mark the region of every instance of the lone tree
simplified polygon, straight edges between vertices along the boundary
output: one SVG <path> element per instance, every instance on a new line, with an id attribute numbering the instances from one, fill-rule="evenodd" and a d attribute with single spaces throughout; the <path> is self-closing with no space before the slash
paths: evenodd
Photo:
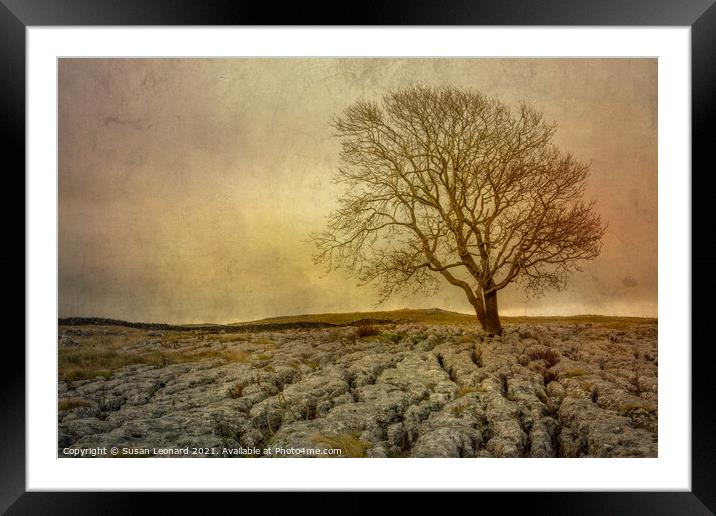
<path id="1" fill-rule="evenodd" d="M 580 261 L 598 257 L 605 226 L 591 204 L 582 200 L 590 166 L 557 149 L 551 142 L 557 125 L 545 122 L 542 115 L 524 104 L 514 111 L 499 101 L 472 90 L 416 86 L 387 93 L 382 102 L 357 101 L 331 123 L 342 143 L 341 161 L 335 180 L 348 186 L 336 209 L 329 217 L 326 231 L 313 236 L 318 249 L 315 259 L 331 268 L 342 267 L 359 278 L 361 285 L 378 280 L 380 303 L 399 290 L 434 294 L 440 286 L 439 276 L 464 291 L 482 328 L 493 335 L 503 333 L 498 311 L 497 292 L 513 282 L 519 282 L 529 294 L 540 295 L 547 288 L 561 289 Z"/>

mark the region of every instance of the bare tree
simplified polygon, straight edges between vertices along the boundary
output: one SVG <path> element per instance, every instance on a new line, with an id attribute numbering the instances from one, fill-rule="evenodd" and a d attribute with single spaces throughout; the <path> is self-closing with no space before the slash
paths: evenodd
<path id="1" fill-rule="evenodd" d="M 315 261 L 350 270 L 363 283 L 380 282 L 380 301 L 399 291 L 435 293 L 440 285 L 439 276 L 464 291 L 483 329 L 494 334 L 502 334 L 496 292 L 517 281 L 531 294 L 539 295 L 547 288 L 562 288 L 580 260 L 594 259 L 599 253 L 605 226 L 591 204 L 582 201 L 590 166 L 560 151 L 551 143 L 557 125 L 543 121 L 543 116 L 524 104 L 514 111 L 501 102 L 476 91 L 418 86 L 391 92 L 381 102 L 357 101 L 332 122 L 342 145 L 341 164 L 335 180 L 349 187 L 328 219 L 327 230 L 313 236 L 318 249 Z"/>

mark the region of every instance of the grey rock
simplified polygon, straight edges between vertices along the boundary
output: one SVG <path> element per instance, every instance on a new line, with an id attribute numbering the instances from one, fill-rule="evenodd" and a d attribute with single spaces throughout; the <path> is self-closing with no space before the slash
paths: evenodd
<path id="1" fill-rule="evenodd" d="M 273 448 L 268 456 L 314 456 L 309 450 L 339 448 L 348 455 L 381 457 L 656 457 L 658 420 L 657 324 L 637 324 L 618 331 L 599 325 L 507 325 L 503 337 L 491 337 L 469 325 L 397 324 L 385 327 L 380 335 L 359 339 L 350 327 L 239 334 L 235 339 L 193 332 L 178 340 L 176 347 L 162 347 L 162 332 L 129 331 L 112 337 L 126 340 L 122 353 L 203 353 L 206 359 L 159 366 L 139 363 L 119 369 L 110 376 L 58 384 L 59 399 L 84 399 L 87 403 L 58 413 L 58 447 L 126 446 L 131 447 L 220 447 Z M 108 327 L 61 328 L 59 340 L 108 334 Z M 234 353 L 236 360 L 226 359 L 225 353 Z"/>

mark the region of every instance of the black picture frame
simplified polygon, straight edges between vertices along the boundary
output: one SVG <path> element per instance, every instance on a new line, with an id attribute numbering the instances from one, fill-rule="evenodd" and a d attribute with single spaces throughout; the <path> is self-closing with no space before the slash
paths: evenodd
<path id="1" fill-rule="evenodd" d="M 703 182 L 714 174 L 709 154 L 716 138 L 716 0 L 508 0 L 485 2 L 454 0 L 449 2 L 396 0 L 382 4 L 367 2 L 353 8 L 341 1 L 331 5 L 297 3 L 279 7 L 268 2 L 155 0 L 0 0 L 0 50 L 3 76 L 0 99 L 3 131 L 3 155 L 25 170 L 25 31 L 28 26 L 205 25 L 454 25 L 691 26 L 692 113 L 692 277 L 699 280 L 692 283 L 692 492 L 514 493 L 473 493 L 459 497 L 479 497 L 480 504 L 509 502 L 509 509 L 523 507 L 531 512 L 555 514 L 712 514 L 716 507 L 716 446 L 712 430 L 716 406 L 712 400 L 713 354 L 707 324 L 712 306 L 706 301 L 716 285 L 713 275 L 708 274 L 716 259 L 708 254 L 710 238 L 694 238 L 710 234 L 710 189 Z M 160 496 L 164 514 L 197 503 L 206 508 L 205 502 L 187 493 L 160 494 L 25 492 L 25 354 L 20 346 L 6 346 L 4 361 L 11 364 L 0 377 L 0 403 L 2 418 L 0 429 L 0 510 L 12 514 L 125 514 L 152 510 L 153 498 Z M 269 495 L 271 513 L 281 507 L 311 507 L 313 513 L 368 512 L 380 506 L 374 494 L 354 493 L 337 505 L 328 498 L 313 498 L 310 493 L 295 494 L 290 501 L 280 494 L 256 494 L 264 499 L 247 500 L 248 493 L 240 493 L 244 509 L 256 503 L 264 505 Z M 212 493 L 212 505 L 224 502 L 225 495 Z M 422 494 L 413 494 L 412 500 L 426 507 Z M 693 187 L 696 178 L 700 188 Z"/>

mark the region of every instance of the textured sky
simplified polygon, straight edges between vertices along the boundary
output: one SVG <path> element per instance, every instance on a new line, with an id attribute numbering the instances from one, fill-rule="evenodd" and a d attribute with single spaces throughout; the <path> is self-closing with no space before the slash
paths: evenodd
<path id="1" fill-rule="evenodd" d="M 528 300 L 516 285 L 499 292 L 502 315 L 563 315 L 584 313 L 653 316 L 657 313 L 657 61 L 652 59 L 61 59 L 59 69 L 59 315 L 113 317 L 127 320 L 177 323 L 230 322 L 286 314 L 376 310 L 376 292 L 335 271 L 327 275 L 322 267 L 312 264 L 309 233 L 322 227 L 342 189 L 329 181 L 338 164 L 338 144 L 328 123 L 332 117 L 360 98 L 379 100 L 388 90 L 417 83 L 475 88 L 512 106 L 524 99 L 558 125 L 555 143 L 592 166 L 586 197 L 609 224 L 601 255 L 573 277 L 566 290 Z M 436 296 L 396 296 L 378 309 L 433 307 L 468 312 L 472 310 L 461 290 L 446 286 Z"/>

